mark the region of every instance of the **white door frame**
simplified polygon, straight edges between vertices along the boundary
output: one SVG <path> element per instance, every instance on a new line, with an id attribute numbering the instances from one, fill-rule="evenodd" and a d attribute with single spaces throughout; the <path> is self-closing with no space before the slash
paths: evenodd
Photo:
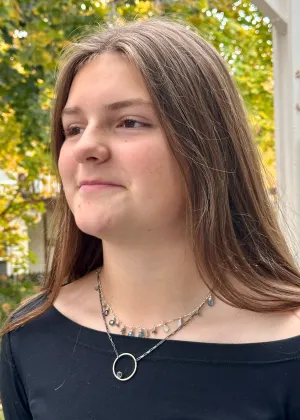
<path id="1" fill-rule="evenodd" d="M 273 25 L 273 50 L 274 72 L 274 90 L 275 124 L 276 170 L 277 178 L 277 191 L 280 210 L 279 217 L 283 229 L 298 261 L 300 264 L 300 135 L 300 0 L 251 0 L 261 12 L 270 18 Z M 285 221 L 291 227 L 287 228 Z"/>

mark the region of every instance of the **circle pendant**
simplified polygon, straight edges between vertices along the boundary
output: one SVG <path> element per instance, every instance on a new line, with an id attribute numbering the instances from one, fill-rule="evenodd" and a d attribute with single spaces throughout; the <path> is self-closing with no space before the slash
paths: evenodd
<path id="1" fill-rule="evenodd" d="M 137 368 L 137 362 L 135 358 L 132 354 L 128 353 L 122 353 L 124 354 L 120 354 L 115 360 L 113 364 L 113 368 L 112 368 L 114 376 L 119 380 L 122 381 L 126 381 L 132 378 L 136 372 Z M 118 371 L 117 373 L 115 369 L 116 365 L 116 364 L 120 358 L 125 357 L 127 356 L 134 360 L 134 367 L 133 372 L 129 376 L 124 378 L 122 372 Z"/>

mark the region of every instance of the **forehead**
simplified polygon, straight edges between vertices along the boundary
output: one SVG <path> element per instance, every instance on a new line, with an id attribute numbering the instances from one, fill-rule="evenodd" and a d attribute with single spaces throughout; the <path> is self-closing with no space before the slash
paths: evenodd
<path id="1" fill-rule="evenodd" d="M 150 97 L 145 83 L 139 70 L 123 56 L 117 53 L 105 53 L 84 65 L 76 75 L 73 81 L 70 89 L 66 106 L 72 105 L 75 106 L 78 101 L 92 105 L 95 101 L 109 103 L 116 102 L 122 99 L 126 99 L 129 97 L 139 97 L 147 101 Z"/>

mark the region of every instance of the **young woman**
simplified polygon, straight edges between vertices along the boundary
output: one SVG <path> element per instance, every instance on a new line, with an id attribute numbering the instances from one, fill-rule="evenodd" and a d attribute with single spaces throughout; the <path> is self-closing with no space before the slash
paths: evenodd
<path id="1" fill-rule="evenodd" d="M 212 46 L 182 24 L 160 19 L 149 19 L 95 32 L 68 47 L 58 76 L 53 114 L 52 151 L 61 186 L 54 218 L 55 246 L 52 265 L 46 273 L 41 293 L 19 307 L 2 328 L 1 393 L 6 420 L 57 420 L 128 419 L 275 420 L 300 418 L 300 274 L 278 225 L 262 179 L 260 164 L 239 96 L 225 64 Z"/>

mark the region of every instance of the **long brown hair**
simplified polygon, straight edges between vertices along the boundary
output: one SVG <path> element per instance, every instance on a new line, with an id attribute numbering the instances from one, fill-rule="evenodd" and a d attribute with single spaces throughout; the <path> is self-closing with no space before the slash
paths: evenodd
<path id="1" fill-rule="evenodd" d="M 263 180 L 259 156 L 253 141 L 242 102 L 226 65 L 215 49 L 197 34 L 193 28 L 188 29 L 181 23 L 160 18 L 155 18 L 144 21 L 136 21 L 109 28 L 94 28 L 92 32 L 67 47 L 62 56 L 62 63 L 58 74 L 52 121 L 52 154 L 60 188 L 53 220 L 55 220 L 53 261 L 48 259 L 40 297 L 45 297 L 38 306 L 27 305 L 38 298 L 36 296 L 23 303 L 12 315 L 2 330 L 2 334 L 15 328 L 40 315 L 52 305 L 63 284 L 74 281 L 103 264 L 102 241 L 84 233 L 77 227 L 65 197 L 57 167 L 57 162 L 64 137 L 61 120 L 61 114 L 67 100 L 71 84 L 78 70 L 88 62 L 105 52 L 116 52 L 121 54 L 137 67 L 145 80 L 172 153 L 177 162 L 185 183 L 187 198 L 187 225 L 197 264 L 201 276 L 218 297 L 231 305 L 258 312 L 268 312 L 292 310 L 300 306 L 300 274 L 277 221 L 276 213 Z"/>

